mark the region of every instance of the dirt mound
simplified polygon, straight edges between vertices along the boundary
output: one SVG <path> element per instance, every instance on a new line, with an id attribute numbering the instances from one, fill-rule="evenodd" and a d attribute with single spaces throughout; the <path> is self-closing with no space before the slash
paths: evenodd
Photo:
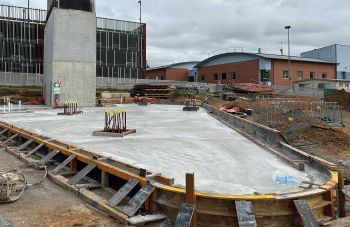
<path id="1" fill-rule="evenodd" d="M 338 102 L 340 106 L 342 106 L 345 110 L 350 111 L 350 93 L 349 93 L 344 90 L 337 90 L 333 95 L 326 98 L 326 101 L 331 102 Z"/>

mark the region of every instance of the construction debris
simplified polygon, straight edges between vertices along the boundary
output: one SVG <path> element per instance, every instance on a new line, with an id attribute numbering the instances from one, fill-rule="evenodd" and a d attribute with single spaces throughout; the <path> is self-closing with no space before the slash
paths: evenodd
<path id="1" fill-rule="evenodd" d="M 272 93 L 273 91 L 272 87 L 267 85 L 263 85 L 252 83 L 236 83 L 235 81 L 231 80 L 230 80 L 227 85 L 231 88 L 232 88 L 234 92 L 246 94 L 251 93 Z"/>

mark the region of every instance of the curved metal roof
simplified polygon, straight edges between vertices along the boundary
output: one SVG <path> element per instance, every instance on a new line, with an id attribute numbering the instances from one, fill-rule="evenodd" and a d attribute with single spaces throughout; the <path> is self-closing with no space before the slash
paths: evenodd
<path id="1" fill-rule="evenodd" d="M 233 56 L 246 55 L 255 56 L 258 58 L 272 59 L 281 60 L 288 60 L 288 56 L 287 55 L 283 55 L 256 53 L 235 52 L 229 52 L 231 53 L 225 53 L 213 56 L 209 58 L 208 58 L 194 66 L 196 68 L 200 67 L 209 62 L 216 59 L 227 56 Z M 337 64 L 334 62 L 310 58 L 305 58 L 294 56 L 290 56 L 290 60 L 293 61 L 316 62 L 315 63 Z"/>

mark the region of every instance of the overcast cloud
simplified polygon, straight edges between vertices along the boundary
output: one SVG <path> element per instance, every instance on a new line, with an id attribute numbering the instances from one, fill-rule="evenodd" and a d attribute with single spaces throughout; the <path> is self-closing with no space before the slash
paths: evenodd
<path id="1" fill-rule="evenodd" d="M 245 52 L 256 52 L 260 47 L 264 53 L 274 53 L 278 55 L 282 40 L 283 46 L 287 54 L 287 33 L 284 29 L 284 25 L 291 25 L 291 54 L 297 55 L 301 52 L 336 43 L 350 45 L 350 0 L 344 0 L 218 0 L 142 0 L 142 19 L 147 25 L 147 59 L 150 67 L 182 61 L 201 60 L 206 58 L 209 52 L 230 47 L 243 47 Z M 134 21 L 139 21 L 139 9 L 138 0 L 95 0 L 97 7 L 97 16 Z M 31 8 L 46 8 L 46 0 L 31 0 Z M 1 4 L 13 4 L 25 6 L 27 0 L 0 0 Z"/>

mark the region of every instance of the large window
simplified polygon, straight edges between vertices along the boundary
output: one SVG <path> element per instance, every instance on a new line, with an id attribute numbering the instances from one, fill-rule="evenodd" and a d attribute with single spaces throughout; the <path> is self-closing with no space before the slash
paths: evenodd
<path id="1" fill-rule="evenodd" d="M 327 77 L 327 73 L 322 73 L 322 79 L 327 79 L 328 75 Z"/>
<path id="2" fill-rule="evenodd" d="M 218 80 L 218 75 L 219 74 L 215 73 L 213 75 L 213 80 L 216 81 Z"/>
<path id="3" fill-rule="evenodd" d="M 284 70 L 283 73 L 283 77 L 284 79 L 288 79 L 289 77 L 289 71 L 288 70 Z"/>

